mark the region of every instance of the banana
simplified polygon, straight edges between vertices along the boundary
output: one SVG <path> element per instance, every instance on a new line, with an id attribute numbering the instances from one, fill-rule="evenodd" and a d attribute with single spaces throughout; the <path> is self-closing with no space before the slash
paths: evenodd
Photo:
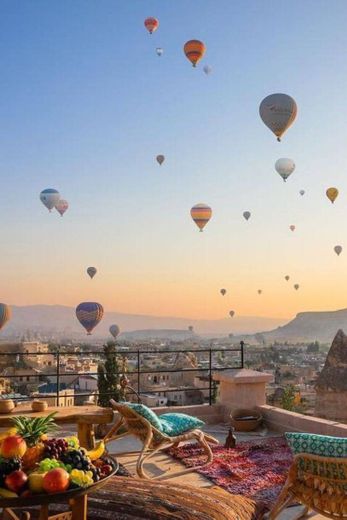
<path id="1" fill-rule="evenodd" d="M 100 441 L 93 450 L 87 451 L 87 455 L 91 460 L 92 461 L 99 459 L 103 454 L 105 451 L 105 445 L 104 441 Z"/>
<path id="2" fill-rule="evenodd" d="M 0 497 L 7 498 L 15 498 L 19 496 L 15 493 L 6 489 L 2 488 L 0 488 Z"/>

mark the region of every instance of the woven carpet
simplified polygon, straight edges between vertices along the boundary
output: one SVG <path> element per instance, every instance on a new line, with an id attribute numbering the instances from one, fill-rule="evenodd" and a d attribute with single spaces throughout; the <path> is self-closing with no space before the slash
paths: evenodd
<path id="1" fill-rule="evenodd" d="M 219 446 L 213 447 L 214 459 L 210 465 L 198 471 L 211 481 L 233 494 L 239 494 L 251 499 L 269 509 L 275 502 L 287 477 L 288 470 L 292 460 L 292 456 L 284 438 L 275 438 L 245 442 L 239 442 L 235 448 L 229 449 Z M 204 459 L 203 451 L 196 444 L 186 444 L 181 447 L 170 449 L 168 453 L 175 458 L 179 459 L 188 467 L 200 465 Z"/>

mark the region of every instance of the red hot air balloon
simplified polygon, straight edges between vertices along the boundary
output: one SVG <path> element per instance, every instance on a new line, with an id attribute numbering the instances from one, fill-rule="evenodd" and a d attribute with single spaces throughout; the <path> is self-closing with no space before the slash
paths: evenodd
<path id="1" fill-rule="evenodd" d="M 158 29 L 159 25 L 159 20 L 153 17 L 149 17 L 145 19 L 144 24 L 146 28 L 149 32 L 151 34 Z"/>
<path id="2" fill-rule="evenodd" d="M 196 67 L 197 64 L 201 59 L 204 55 L 206 51 L 206 47 L 204 43 L 198 40 L 191 40 L 187 42 L 186 42 L 184 46 L 184 52 L 188 60 L 192 63 L 193 67 Z"/>
<path id="3" fill-rule="evenodd" d="M 77 306 L 76 311 L 76 317 L 87 332 L 88 335 L 91 335 L 92 330 L 97 326 L 103 317 L 104 310 L 101 304 L 94 302 L 82 302 Z"/>

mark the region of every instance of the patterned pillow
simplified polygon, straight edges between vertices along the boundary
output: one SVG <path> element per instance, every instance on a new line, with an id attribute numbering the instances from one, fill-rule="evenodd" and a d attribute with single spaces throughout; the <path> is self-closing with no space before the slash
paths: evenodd
<path id="1" fill-rule="evenodd" d="M 172 436 L 176 436 L 193 429 L 200 428 L 204 425 L 204 422 L 197 418 L 181 413 L 167 413 L 163 414 L 159 417 L 161 424 L 161 431 L 167 435 Z"/>
<path id="2" fill-rule="evenodd" d="M 126 402 L 128 403 L 122 403 L 125 404 L 130 408 L 149 421 L 151 425 L 161 431 L 161 425 L 160 421 L 158 417 L 154 412 L 153 410 L 142 404 L 138 403 L 132 403 Z"/>
<path id="3" fill-rule="evenodd" d="M 285 434 L 289 446 L 293 453 L 293 454 L 304 453 L 330 457 L 344 458 L 347 457 L 347 438 L 343 438 L 305 433 L 297 433 L 291 432 Z"/>

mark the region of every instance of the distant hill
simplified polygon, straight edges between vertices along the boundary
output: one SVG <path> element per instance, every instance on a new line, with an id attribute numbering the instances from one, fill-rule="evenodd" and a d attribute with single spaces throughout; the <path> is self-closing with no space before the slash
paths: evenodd
<path id="1" fill-rule="evenodd" d="M 280 326 L 274 330 L 262 333 L 265 338 L 269 341 L 280 340 L 312 341 L 317 340 L 321 342 L 332 342 L 336 334 L 339 329 L 347 330 L 347 309 L 326 312 L 304 312 L 300 313 L 291 321 L 284 326 Z"/>
<path id="2" fill-rule="evenodd" d="M 184 318 L 126 314 L 114 312 L 105 312 L 103 320 L 95 330 L 91 339 L 103 338 L 109 335 L 108 331 L 110 324 L 118 323 L 122 332 L 136 331 L 138 338 L 139 331 L 143 331 L 144 337 L 148 337 L 146 330 L 168 330 L 170 338 L 174 330 L 182 331 L 193 325 L 195 334 L 211 335 L 242 334 L 251 334 L 261 330 L 273 328 L 286 321 L 282 319 L 244 316 L 214 320 L 193 320 Z M 75 309 L 71 307 L 55 305 L 36 305 L 32 306 L 12 306 L 12 319 L 1 332 L 1 339 L 17 338 L 29 332 L 46 337 L 53 337 L 58 340 L 62 338 L 87 339 L 85 332 L 77 320 L 75 314 Z"/>

